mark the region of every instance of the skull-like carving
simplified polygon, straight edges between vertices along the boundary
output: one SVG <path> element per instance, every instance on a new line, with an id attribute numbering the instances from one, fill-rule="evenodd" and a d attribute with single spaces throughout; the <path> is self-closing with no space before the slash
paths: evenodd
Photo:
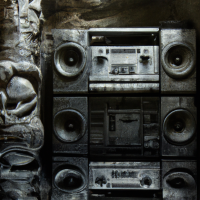
<path id="1" fill-rule="evenodd" d="M 1 119 L 0 126 L 1 124 L 0 131 L 1 135 L 0 136 L 1 140 L 9 139 L 20 140 L 24 143 L 26 143 L 26 146 L 32 148 L 38 148 L 42 146 L 43 142 L 43 127 L 39 118 L 38 117 L 38 94 L 40 90 L 42 77 L 41 73 L 37 66 L 33 64 L 26 62 L 22 62 L 16 63 L 9 61 L 0 61 L 0 73 L 1 71 L 0 80 L 0 107 L 1 111 L 0 115 Z"/>

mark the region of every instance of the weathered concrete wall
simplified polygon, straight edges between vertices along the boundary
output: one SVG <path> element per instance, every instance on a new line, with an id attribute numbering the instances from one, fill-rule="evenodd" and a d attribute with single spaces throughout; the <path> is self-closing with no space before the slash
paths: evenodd
<path id="1" fill-rule="evenodd" d="M 199 20 L 200 16 L 200 0 L 56 0 L 58 1 L 50 0 L 43 0 L 44 15 L 46 16 L 45 30 L 49 31 L 53 28 L 79 28 L 86 29 L 92 27 L 126 27 L 149 26 L 159 26 L 159 21 L 174 20 L 188 20 L 193 23 L 196 29 L 198 34 L 200 34 L 200 24 Z"/>

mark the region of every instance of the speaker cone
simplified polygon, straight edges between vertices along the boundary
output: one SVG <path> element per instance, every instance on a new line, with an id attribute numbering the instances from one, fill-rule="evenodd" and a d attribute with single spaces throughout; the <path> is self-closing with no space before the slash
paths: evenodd
<path id="1" fill-rule="evenodd" d="M 195 66 L 195 53 L 193 49 L 188 45 L 180 42 L 173 42 L 166 46 L 162 52 L 161 59 L 162 64 L 163 68 L 168 75 L 169 76 L 173 78 L 185 78 L 191 74 L 194 70 Z"/>
<path id="2" fill-rule="evenodd" d="M 69 109 L 64 110 L 60 111 L 55 115 L 54 120 L 54 131 L 58 138 L 63 141 L 66 142 L 74 142 L 80 139 L 85 134 L 86 126 L 86 121 L 82 114 L 75 110 Z"/>
<path id="3" fill-rule="evenodd" d="M 85 187 L 86 185 L 85 177 L 83 173 L 79 170 L 75 169 L 62 169 L 64 170 L 60 170 L 55 176 L 54 179 L 54 183 L 56 187 L 60 190 L 64 191 L 65 192 L 71 193 L 78 192 L 82 191 Z"/>
<path id="4" fill-rule="evenodd" d="M 59 46 L 59 47 L 55 50 L 54 59 L 55 66 L 59 73 L 63 75 L 63 76 L 72 77 L 79 75 L 83 70 L 85 66 L 86 62 L 86 53 L 83 47 L 75 43 L 71 42 Z"/>
<path id="5" fill-rule="evenodd" d="M 189 173 L 185 172 L 171 172 L 171 173 L 165 176 L 164 179 L 164 187 L 165 185 L 176 190 L 176 191 L 180 191 L 178 190 L 181 189 L 183 190 L 179 190 L 183 192 L 184 191 L 183 188 L 186 190 L 189 189 L 195 189 L 196 187 L 196 183 L 194 179 Z"/>
<path id="6" fill-rule="evenodd" d="M 189 143 L 194 138 L 196 129 L 196 124 L 195 120 L 193 116 L 189 111 L 182 109 L 179 109 L 175 110 L 170 113 L 165 117 L 163 125 L 163 129 L 165 138 L 168 142 L 177 145 L 183 145 Z"/>

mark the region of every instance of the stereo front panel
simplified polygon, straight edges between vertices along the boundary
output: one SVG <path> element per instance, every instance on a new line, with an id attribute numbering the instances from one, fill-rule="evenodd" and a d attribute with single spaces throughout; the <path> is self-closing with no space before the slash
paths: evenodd
<path id="1" fill-rule="evenodd" d="M 90 97 L 89 100 L 90 130 L 90 156 L 113 156 L 111 155 L 119 156 L 158 156 L 159 154 L 160 140 L 159 127 L 160 110 L 159 112 L 160 103 L 158 97 Z"/>
<path id="2" fill-rule="evenodd" d="M 90 199 L 109 199 L 112 195 L 115 196 L 122 196 L 125 194 L 130 197 L 134 195 L 136 199 L 151 199 L 152 196 L 156 199 L 162 199 L 167 200 L 171 199 L 175 200 L 188 199 L 197 200 L 197 163 L 192 160 L 188 161 L 184 160 L 161 160 L 161 162 L 90 162 L 89 167 L 89 181 Z M 131 190 L 133 195 L 128 192 Z"/>
<path id="3" fill-rule="evenodd" d="M 53 29 L 52 31 L 54 42 L 54 53 L 52 58 L 53 66 L 53 86 L 54 94 L 60 94 L 77 93 L 81 94 L 94 93 L 156 93 L 177 94 L 194 94 L 196 91 L 196 31 L 193 29 L 173 29 L 157 28 L 151 29 L 145 28 L 141 29 L 135 28 L 117 28 L 112 30 L 108 29 L 71 30 L 65 29 Z"/>
<path id="4" fill-rule="evenodd" d="M 99 190 L 153 190 L 158 190 L 161 188 L 160 179 L 160 163 L 156 162 L 123 162 L 125 163 L 119 162 L 90 162 L 89 169 L 90 167 L 89 174 L 89 189 L 94 190 L 92 189 Z"/>
<path id="5" fill-rule="evenodd" d="M 139 85 L 142 92 L 144 88 L 145 90 L 151 90 L 151 92 L 155 92 L 159 91 L 159 46 L 122 46 L 124 47 L 116 46 L 91 46 L 92 58 L 92 63 L 90 71 L 89 82 L 89 92 L 116 92 L 117 89 L 120 92 L 130 92 L 134 89 L 139 91 Z M 143 83 L 136 84 L 139 80 Z M 117 84 L 118 81 L 122 84 Z"/>

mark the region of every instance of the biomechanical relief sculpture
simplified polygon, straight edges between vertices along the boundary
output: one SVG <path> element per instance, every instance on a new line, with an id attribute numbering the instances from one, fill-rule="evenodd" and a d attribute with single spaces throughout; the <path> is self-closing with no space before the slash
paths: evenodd
<path id="1" fill-rule="evenodd" d="M 41 165 L 39 157 L 39 153 L 44 141 L 44 133 L 43 126 L 40 119 L 40 97 L 42 77 L 41 71 L 39 65 L 40 39 L 39 35 L 41 26 L 40 25 L 43 18 L 41 7 L 41 0 L 35 0 L 31 1 L 27 0 L 12 0 L 9 5 L 4 7 L 4 20 L 10 20 L 2 22 L 12 30 L 16 30 L 8 34 L 11 39 L 8 42 L 6 34 L 1 36 L 5 41 L 3 45 L 5 47 L 0 54 L 0 163 L 1 167 L 0 171 L 0 195 L 1 199 L 41 199 L 40 190 L 40 179 Z"/>

